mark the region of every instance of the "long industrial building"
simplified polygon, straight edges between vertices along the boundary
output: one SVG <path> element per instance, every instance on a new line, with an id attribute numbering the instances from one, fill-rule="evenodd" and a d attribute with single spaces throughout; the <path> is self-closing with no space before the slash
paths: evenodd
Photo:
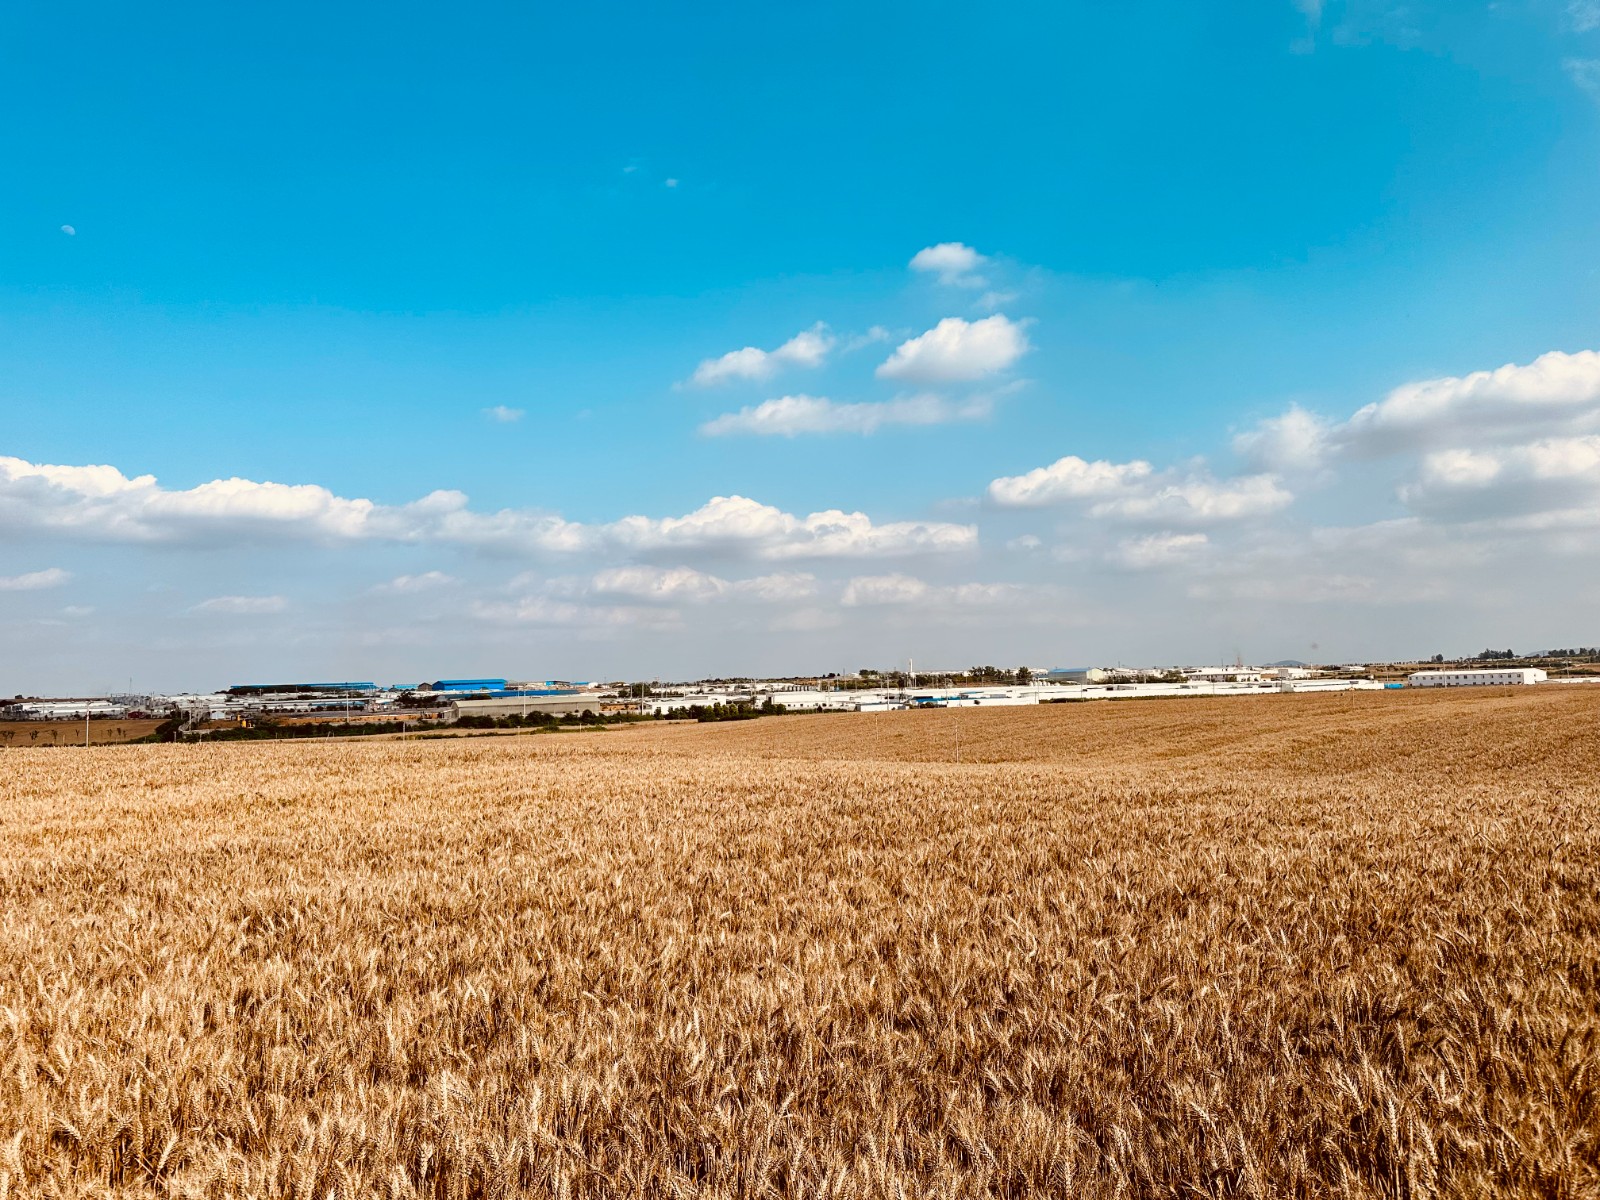
<path id="1" fill-rule="evenodd" d="M 1408 677 L 1408 685 L 1418 687 L 1504 686 L 1513 685 L 1531 685 L 1547 681 L 1547 672 L 1538 668 L 1497 668 L 1491 669 L 1429 670 L 1412 673 Z"/>

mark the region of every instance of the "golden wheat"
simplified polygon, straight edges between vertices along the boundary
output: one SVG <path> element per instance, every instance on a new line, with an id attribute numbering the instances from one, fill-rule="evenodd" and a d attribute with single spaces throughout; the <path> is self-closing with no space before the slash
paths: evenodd
<path id="1" fill-rule="evenodd" d="M 119 1195 L 246 1197 L 1590 1196 L 1600 1190 L 1600 696 L 1531 688 L 1469 696 L 1328 696 L 777 719 L 731 726 L 628 729 L 599 735 L 411 742 L 136 747 L 0 754 L 0 1197 Z"/>

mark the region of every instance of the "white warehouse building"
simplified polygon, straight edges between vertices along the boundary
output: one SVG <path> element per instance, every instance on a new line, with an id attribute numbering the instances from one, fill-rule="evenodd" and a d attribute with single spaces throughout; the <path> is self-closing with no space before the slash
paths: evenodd
<path id="1" fill-rule="evenodd" d="M 1422 687 L 1490 686 L 1529 685 L 1544 682 L 1548 676 L 1544 670 L 1536 668 L 1502 669 L 1427 670 L 1413 673 L 1408 677 L 1408 685 Z"/>

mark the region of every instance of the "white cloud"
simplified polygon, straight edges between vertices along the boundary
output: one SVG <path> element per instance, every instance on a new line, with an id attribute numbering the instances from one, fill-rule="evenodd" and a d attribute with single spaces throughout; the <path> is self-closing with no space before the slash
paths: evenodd
<path id="1" fill-rule="evenodd" d="M 1600 0 L 1570 0 L 1567 9 L 1568 19 L 1574 31 L 1584 33 L 1600 29 Z"/>
<path id="2" fill-rule="evenodd" d="M 298 536 L 358 537 L 368 525 L 376 507 L 368 500 L 346 500 L 318 486 L 261 483 L 235 478 L 213 481 L 188 490 L 172 491 L 159 487 L 154 476 L 127 477 L 111 466 L 66 466 L 33 464 L 17 458 L 0 456 L 0 523 L 17 530 L 30 529 L 120 541 L 175 541 L 285 532 Z"/>
<path id="3" fill-rule="evenodd" d="M 71 224 L 65 224 L 60 227 L 60 231 L 64 234 L 70 237 L 74 237 L 77 231 Z"/>
<path id="4" fill-rule="evenodd" d="M 779 603 L 812 596 L 816 590 L 815 576 L 804 573 L 781 573 L 742 580 L 732 581 L 684 566 L 666 568 L 643 565 L 633 565 L 606 569 L 594 575 L 589 584 L 591 594 L 623 597 L 657 603 L 690 601 L 697 602 L 726 599 L 746 599 L 766 603 Z"/>
<path id="5" fill-rule="evenodd" d="M 419 574 L 404 574 L 376 587 L 373 591 L 402 594 L 409 594 L 431 590 L 458 582 L 455 577 L 437 570 L 432 570 Z"/>
<path id="6" fill-rule="evenodd" d="M 1223 481 L 1195 478 L 1099 502 L 1091 507 L 1090 515 L 1143 523 L 1201 525 L 1238 520 L 1269 514 L 1288 506 L 1293 500 L 1293 495 L 1282 487 L 1274 475 L 1255 475 Z"/>
<path id="7" fill-rule="evenodd" d="M 27 591 L 47 589 L 61 586 L 70 580 L 72 574 L 60 568 L 54 567 L 9 577 L 0 577 L 0 591 Z"/>
<path id="8" fill-rule="evenodd" d="M 611 545 L 630 551 L 659 551 L 671 549 L 740 550 L 760 559 L 845 558 L 964 551 L 977 546 L 976 527 L 938 522 L 899 522 L 876 525 L 863 513 L 828 510 L 801 518 L 741 496 L 715 497 L 699 510 L 678 518 L 627 517 L 602 528 L 605 540 Z"/>
<path id="9" fill-rule="evenodd" d="M 723 595 L 729 586 L 726 580 L 686 567 L 663 568 L 647 566 L 629 566 L 608 569 L 597 573 L 591 581 L 591 589 L 598 594 L 630 597 L 654 602 L 707 600 Z"/>
<path id="10" fill-rule="evenodd" d="M 808 330 L 803 331 L 771 351 L 749 346 L 700 362 L 689 381 L 694 386 L 713 386 L 733 381 L 759 381 L 771 378 L 783 366 L 814 368 L 821 366 L 836 343 L 826 324 L 819 323 Z"/>
<path id="11" fill-rule="evenodd" d="M 1024 534 L 1010 540 L 1005 544 L 1008 550 L 1025 553 L 1033 553 L 1043 548 L 1043 541 L 1035 534 Z"/>
<path id="12" fill-rule="evenodd" d="M 1233 440 L 1234 451 L 1259 470 L 1275 472 L 1312 469 L 1320 466 L 1327 455 L 1330 424 L 1324 418 L 1297 406 L 1293 406 L 1281 415 L 1261 421 L 1256 429 L 1239 434 Z"/>
<path id="13" fill-rule="evenodd" d="M 909 262 L 911 269 L 937 275 L 939 282 L 944 285 L 974 288 L 986 287 L 987 281 L 976 272 L 989 259 L 961 242 L 946 242 L 927 247 L 919 251 Z"/>
<path id="14" fill-rule="evenodd" d="M 914 577 L 898 574 L 852 578 L 847 584 L 840 602 L 847 607 L 890 605 L 914 603 L 924 599 L 931 591 L 930 585 Z"/>
<path id="15" fill-rule="evenodd" d="M 1183 533 L 1163 532 L 1121 541 L 1110 555 L 1113 562 L 1131 570 L 1147 570 L 1186 565 L 1210 545 L 1207 535 L 1200 533 Z"/>
<path id="16" fill-rule="evenodd" d="M 1019 476 L 997 478 L 987 487 L 990 500 L 1001 507 L 1035 507 L 1090 500 L 1089 516 L 1126 522 L 1167 525 L 1200 525 L 1237 520 L 1271 513 L 1288 505 L 1294 499 L 1274 475 L 1265 474 L 1218 481 L 1200 472 L 1181 477 L 1172 472 L 1157 474 L 1149 463 L 1142 460 L 1121 463 L 1068 456 Z"/>
<path id="17" fill-rule="evenodd" d="M 1023 589 L 1013 584 L 995 584 L 973 583 L 957 585 L 933 585 L 915 577 L 896 573 L 876 576 L 862 576 L 851 578 L 845 586 L 840 603 L 846 607 L 878 607 L 901 606 L 938 607 L 978 607 L 1006 602 L 1016 597 Z"/>
<path id="18" fill-rule="evenodd" d="M 979 397 L 957 404 L 933 394 L 910 395 L 883 402 L 842 403 L 802 394 L 774 399 L 717 417 L 701 426 L 701 432 L 707 436 L 745 435 L 793 437 L 797 435 L 843 433 L 869 435 L 886 426 L 928 426 L 983 419 L 993 411 L 992 397 Z"/>
<path id="19" fill-rule="evenodd" d="M 1600 525 L 1600 435 L 1547 439 L 1489 450 L 1451 449 L 1432 452 L 1423 457 L 1416 478 L 1400 488 L 1401 501 L 1418 514 L 1449 520 L 1497 520 L 1523 518 L 1533 514 L 1559 518 L 1559 523 Z"/>
<path id="20" fill-rule="evenodd" d="M 524 410 L 503 405 L 497 405 L 482 410 L 484 416 L 492 421 L 500 423 L 513 423 L 521 420 L 525 414 Z"/>
<path id="21" fill-rule="evenodd" d="M 850 336 L 843 344 L 842 349 L 847 352 L 853 352 L 869 346 L 890 340 L 892 335 L 888 329 L 881 325 L 873 325 L 863 333 Z"/>
<path id="22" fill-rule="evenodd" d="M 114 542 L 190 545 L 276 540 L 346 543 L 360 540 L 457 545 L 509 554 L 654 553 L 696 550 L 762 560 L 910 555 L 971 550 L 977 543 L 976 527 L 942 522 L 907 521 L 876 524 L 866 514 L 831 509 L 798 516 L 738 495 L 714 497 L 696 511 L 677 517 L 628 516 L 605 524 L 584 524 L 533 510 L 472 511 L 462 492 L 440 489 L 406 505 L 388 506 L 341 497 L 320 486 L 261 483 L 234 478 L 177 491 L 161 488 L 153 475 L 128 478 L 115 468 L 39 465 L 0 456 L 0 523 L 10 531 Z"/>
<path id="23" fill-rule="evenodd" d="M 1022 325 L 1000 314 L 971 322 L 959 317 L 944 318 L 932 329 L 901 344 L 875 373 L 882 378 L 929 384 L 973 381 L 1009 368 L 1031 348 Z"/>
<path id="24" fill-rule="evenodd" d="M 283 612 L 287 606 L 286 598 L 279 595 L 257 596 L 225 595 L 207 599 L 192 607 L 191 612 L 233 615 L 263 615 Z"/>
<path id="25" fill-rule="evenodd" d="M 1586 350 L 1575 353 L 1548 352 L 1527 365 L 1508 364 L 1494 370 L 1408 383 L 1393 390 L 1381 401 L 1363 407 L 1332 435 L 1346 451 L 1364 455 L 1390 454 L 1458 440 L 1463 433 L 1512 432 L 1555 432 L 1579 427 L 1580 432 L 1600 424 L 1600 353 Z"/>
<path id="26" fill-rule="evenodd" d="M 976 302 L 978 307 L 992 311 L 1010 304 L 1019 298 L 1019 293 L 1014 291 L 1002 291 L 992 290 L 984 293 Z"/>
<path id="27" fill-rule="evenodd" d="M 781 572 L 739 581 L 734 585 L 735 594 L 764 603 L 777 604 L 810 598 L 818 592 L 817 578 L 810 573 L 794 572 Z"/>
<path id="28" fill-rule="evenodd" d="M 1575 84 L 1592 98 L 1600 103 L 1600 59 L 1589 59 L 1569 58 L 1563 61 L 1564 68 Z"/>
<path id="29" fill-rule="evenodd" d="M 632 630 L 675 630 L 681 628 L 681 618 L 675 609 L 642 605 L 598 605 L 561 600 L 543 596 L 528 596 L 509 601 L 474 601 L 467 607 L 467 615 L 476 620 L 498 625 L 575 630 L 582 636 L 606 636 Z"/>
<path id="30" fill-rule="evenodd" d="M 1007 507 L 1036 507 L 1080 499 L 1104 497 L 1121 493 L 1152 475 L 1153 467 L 1147 462 L 1138 459 L 1127 463 L 1114 463 L 1104 460 L 1088 461 L 1070 454 L 1045 467 L 1037 468 L 1019 476 L 997 478 L 988 485 L 988 497 L 996 504 Z"/>

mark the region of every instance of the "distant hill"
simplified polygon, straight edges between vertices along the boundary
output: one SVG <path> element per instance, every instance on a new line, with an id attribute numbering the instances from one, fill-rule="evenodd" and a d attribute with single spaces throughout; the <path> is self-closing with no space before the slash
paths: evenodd
<path id="1" fill-rule="evenodd" d="M 1265 664 L 1266 666 L 1271 667 L 1302 668 L 1310 665 L 1310 664 L 1297 660 L 1282 660 Z"/>

